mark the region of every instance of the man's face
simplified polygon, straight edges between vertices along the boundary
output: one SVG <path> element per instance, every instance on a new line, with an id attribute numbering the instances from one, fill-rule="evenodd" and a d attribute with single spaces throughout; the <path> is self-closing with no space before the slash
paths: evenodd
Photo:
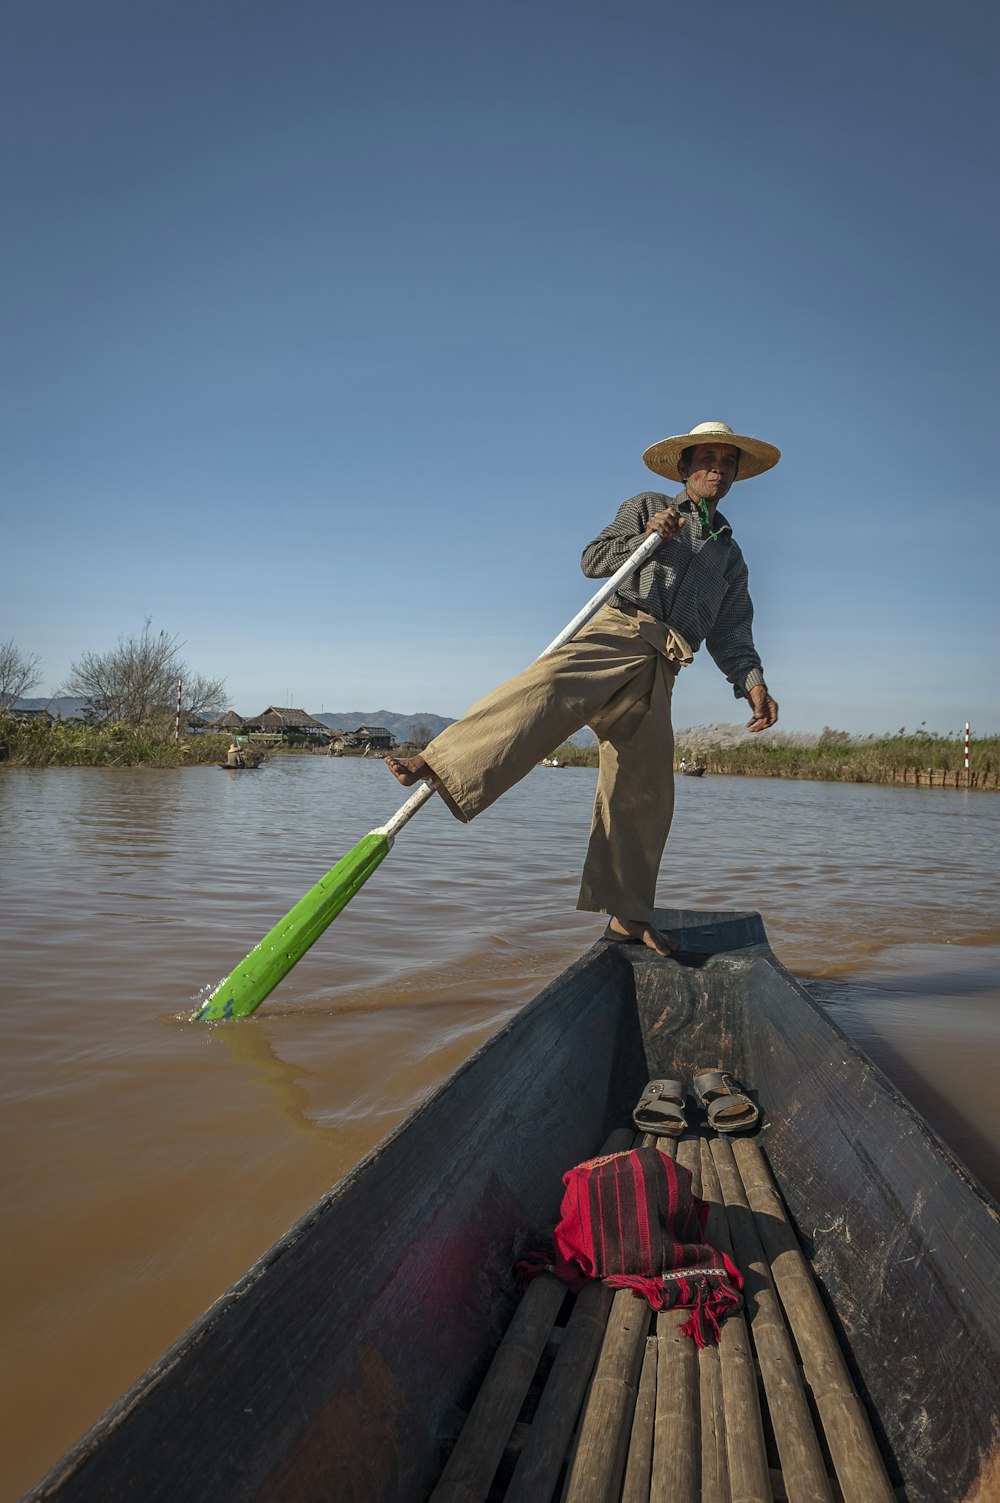
<path id="1" fill-rule="evenodd" d="M 734 481 L 737 471 L 739 452 L 735 446 L 724 444 L 698 444 L 689 457 L 689 466 L 686 482 L 689 492 L 694 496 L 716 505 L 724 498 Z"/>

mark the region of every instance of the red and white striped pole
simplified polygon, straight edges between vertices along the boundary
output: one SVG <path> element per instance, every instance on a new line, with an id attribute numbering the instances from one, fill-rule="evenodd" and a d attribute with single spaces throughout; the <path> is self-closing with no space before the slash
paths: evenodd
<path id="1" fill-rule="evenodd" d="M 181 712 L 181 703 L 182 681 L 178 679 L 177 684 L 177 692 L 175 722 L 175 742 L 179 741 L 180 718 Z"/>
<path id="2" fill-rule="evenodd" d="M 968 780 L 969 769 L 970 765 L 969 752 L 970 726 L 966 721 L 965 730 L 964 755 L 964 767 L 967 779 Z"/>

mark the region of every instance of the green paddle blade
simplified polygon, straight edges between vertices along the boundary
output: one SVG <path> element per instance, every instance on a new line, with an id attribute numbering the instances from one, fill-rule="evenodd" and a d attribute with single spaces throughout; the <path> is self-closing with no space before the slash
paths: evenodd
<path id="1" fill-rule="evenodd" d="M 243 961 L 212 993 L 193 1017 L 193 1021 L 228 1019 L 249 1016 L 257 1008 L 365 883 L 388 853 L 391 843 L 387 835 L 371 831 L 322 878 L 255 947 Z"/>

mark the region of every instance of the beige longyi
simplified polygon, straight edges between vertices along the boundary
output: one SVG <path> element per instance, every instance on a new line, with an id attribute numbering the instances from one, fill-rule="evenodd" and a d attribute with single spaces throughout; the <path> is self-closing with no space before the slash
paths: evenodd
<path id="1" fill-rule="evenodd" d="M 466 822 L 482 812 L 573 733 L 589 723 L 601 742 L 600 770 L 588 850 L 577 907 L 649 922 L 653 914 L 657 873 L 673 812 L 671 696 L 677 671 L 693 659 L 688 643 L 654 617 L 636 609 L 632 615 L 605 605 L 577 637 L 494 690 L 427 746 L 422 754 L 453 814 Z"/>

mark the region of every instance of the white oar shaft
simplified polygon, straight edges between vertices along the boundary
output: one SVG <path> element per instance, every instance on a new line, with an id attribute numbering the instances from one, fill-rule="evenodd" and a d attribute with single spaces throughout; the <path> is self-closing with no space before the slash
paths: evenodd
<path id="1" fill-rule="evenodd" d="M 662 539 L 658 533 L 649 534 L 620 568 L 605 581 L 586 604 L 539 656 L 541 658 L 547 656 L 573 638 L 617 589 L 620 584 L 638 569 L 647 558 L 661 545 Z M 395 835 L 434 793 L 433 783 L 425 782 L 396 812 L 385 825 L 372 832 L 386 835 L 391 843 Z"/>
<path id="2" fill-rule="evenodd" d="M 431 782 L 423 782 L 420 786 L 382 827 L 378 827 L 373 833 L 386 835 L 391 845 L 395 835 L 422 806 L 432 797 L 435 790 Z"/>
<path id="3" fill-rule="evenodd" d="M 611 577 L 605 581 L 581 610 L 538 657 L 545 657 L 572 639 L 616 590 L 620 584 L 639 568 L 642 564 L 662 544 L 662 539 L 658 533 L 651 533 Z"/>

